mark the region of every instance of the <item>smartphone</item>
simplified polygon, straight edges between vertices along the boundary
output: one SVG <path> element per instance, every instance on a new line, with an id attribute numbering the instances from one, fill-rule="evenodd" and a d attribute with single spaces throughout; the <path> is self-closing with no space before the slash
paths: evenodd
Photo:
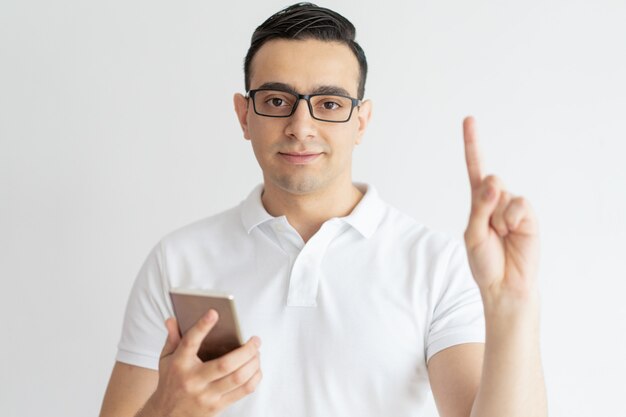
<path id="1" fill-rule="evenodd" d="M 173 288 L 169 292 L 181 336 L 185 334 L 201 317 L 211 309 L 216 310 L 219 316 L 218 321 L 202 342 L 197 354 L 200 359 L 205 362 L 219 357 L 243 345 L 235 307 L 234 299 L 232 295 L 210 291 L 178 288 Z"/>

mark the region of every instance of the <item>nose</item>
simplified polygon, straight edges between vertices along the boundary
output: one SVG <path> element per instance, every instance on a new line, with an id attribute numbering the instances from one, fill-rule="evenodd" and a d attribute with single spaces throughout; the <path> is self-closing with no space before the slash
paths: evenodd
<path id="1" fill-rule="evenodd" d="M 294 113 L 288 118 L 288 122 L 285 129 L 285 133 L 290 137 L 299 140 L 304 140 L 315 137 L 317 127 L 315 118 L 314 120 L 310 113 L 307 101 L 303 99 L 300 99 Z"/>

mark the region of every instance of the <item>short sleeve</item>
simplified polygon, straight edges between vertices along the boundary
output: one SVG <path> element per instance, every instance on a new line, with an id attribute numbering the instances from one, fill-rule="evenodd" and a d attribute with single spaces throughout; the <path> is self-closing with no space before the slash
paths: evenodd
<path id="1" fill-rule="evenodd" d="M 448 264 L 444 274 L 436 278 L 433 288 L 435 297 L 433 304 L 432 318 L 427 335 L 426 346 L 426 361 L 428 362 L 433 355 L 446 348 L 459 344 L 477 342 L 484 343 L 485 337 L 485 323 L 482 299 L 477 285 L 474 280 L 469 266 L 465 246 L 462 241 L 452 240 Z"/>
<path id="2" fill-rule="evenodd" d="M 161 245 L 157 244 L 150 253 L 141 268 L 136 278 L 127 302 L 124 318 L 122 332 L 117 351 L 116 360 L 125 363 L 151 369 L 158 369 L 159 358 L 167 336 L 167 332 L 164 321 L 172 315 L 171 303 L 168 298 L 168 285 L 162 269 L 163 263 Z"/>

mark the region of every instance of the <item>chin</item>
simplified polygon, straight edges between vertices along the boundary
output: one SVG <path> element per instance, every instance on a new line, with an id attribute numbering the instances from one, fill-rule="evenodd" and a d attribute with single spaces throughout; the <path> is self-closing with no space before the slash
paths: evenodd
<path id="1" fill-rule="evenodd" d="M 275 178 L 273 182 L 275 184 L 284 191 L 294 194 L 307 194 L 316 191 L 323 187 L 324 182 L 317 178 L 309 176 L 304 177 L 294 176 L 284 176 Z"/>

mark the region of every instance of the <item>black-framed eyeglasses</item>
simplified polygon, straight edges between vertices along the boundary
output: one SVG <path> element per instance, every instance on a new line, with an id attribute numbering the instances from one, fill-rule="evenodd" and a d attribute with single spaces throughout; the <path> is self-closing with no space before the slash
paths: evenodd
<path id="1" fill-rule="evenodd" d="M 351 117 L 354 107 L 360 106 L 361 100 L 347 96 L 332 94 L 315 94 L 305 95 L 283 90 L 271 89 L 253 89 L 248 92 L 247 97 L 252 99 L 255 113 L 261 116 L 283 118 L 290 117 L 296 110 L 300 100 L 304 99 L 307 103 L 311 117 L 321 121 L 338 123 L 347 122 Z"/>

